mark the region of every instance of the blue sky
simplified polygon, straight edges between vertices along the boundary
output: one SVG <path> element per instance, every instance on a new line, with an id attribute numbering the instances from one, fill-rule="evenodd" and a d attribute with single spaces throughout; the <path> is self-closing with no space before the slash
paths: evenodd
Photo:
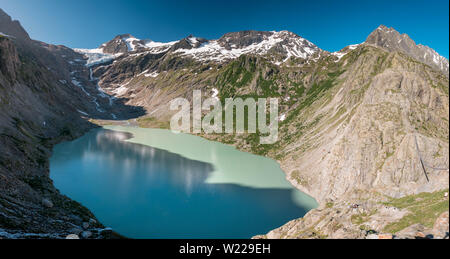
<path id="1" fill-rule="evenodd" d="M 323 49 L 330 51 L 336 51 L 348 45 L 363 42 L 369 34 L 381 24 L 394 28 L 401 33 L 407 33 L 415 41 L 431 47 L 447 58 L 449 54 L 449 0 L 380 0 L 376 1 L 356 0 L 339 1 L 335 0 L 298 0 L 294 1 L 240 0 L 219 1 L 215 0 L 167 0 L 163 1 L 139 0 L 0 0 L 0 6 L 15 19 L 20 21 L 32 38 L 51 43 L 81 48 L 94 48 L 120 34 L 130 33 L 136 37 L 158 41 L 169 41 L 181 39 L 191 34 L 210 39 L 218 38 L 226 32 L 245 30 L 289 30 L 311 41 Z"/>

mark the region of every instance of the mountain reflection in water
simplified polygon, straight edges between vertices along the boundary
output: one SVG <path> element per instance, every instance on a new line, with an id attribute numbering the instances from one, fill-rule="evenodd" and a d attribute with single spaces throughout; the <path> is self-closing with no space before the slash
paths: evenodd
<path id="1" fill-rule="evenodd" d="M 249 188 L 233 184 L 209 184 L 204 182 L 215 168 L 212 164 L 191 160 L 176 154 L 144 145 L 126 142 L 132 134 L 102 129 L 97 129 L 76 140 L 59 144 L 55 147 L 51 161 L 51 176 L 57 188 L 64 194 L 88 207 L 104 225 L 111 227 L 121 234 L 131 238 L 249 238 L 255 235 L 265 233 L 295 218 L 303 216 L 309 209 L 300 207 L 292 200 L 294 189 Z"/>

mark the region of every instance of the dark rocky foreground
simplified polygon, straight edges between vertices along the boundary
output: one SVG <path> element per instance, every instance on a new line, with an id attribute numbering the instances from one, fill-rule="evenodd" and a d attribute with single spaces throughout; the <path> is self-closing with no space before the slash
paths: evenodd
<path id="1" fill-rule="evenodd" d="M 107 113 L 98 111 L 94 102 L 84 91 L 96 91 L 96 85 L 88 80 L 89 72 L 84 66 L 67 62 L 67 59 L 73 60 L 82 59 L 82 56 L 63 46 L 55 46 L 32 40 L 17 21 L 12 21 L 10 17 L 0 9 L 0 30 L 5 36 L 0 36 L 0 238 L 64 238 L 70 234 L 76 234 L 83 238 L 113 237 L 117 235 L 99 223 L 91 212 L 80 204 L 60 194 L 53 184 L 49 176 L 49 159 L 53 145 L 62 141 L 75 139 L 96 126 L 83 117 L 79 111 L 85 111 L 100 119 Z M 121 106 L 119 102 L 110 108 L 117 109 L 123 114 L 136 114 L 137 110 Z M 86 89 L 82 90 L 69 84 L 74 78 L 85 83 Z M 101 105 L 108 102 L 107 98 L 96 101 Z"/>

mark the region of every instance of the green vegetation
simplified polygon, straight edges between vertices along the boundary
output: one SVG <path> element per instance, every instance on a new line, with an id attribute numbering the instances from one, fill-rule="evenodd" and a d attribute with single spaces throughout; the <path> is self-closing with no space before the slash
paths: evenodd
<path id="1" fill-rule="evenodd" d="M 144 118 L 141 118 L 137 119 L 137 124 L 138 122 L 139 127 L 146 128 L 154 128 L 169 129 L 170 127 L 170 122 L 166 121 L 160 121 L 153 117 L 148 117 Z"/>
<path id="2" fill-rule="evenodd" d="M 24 121 L 18 118 L 13 118 L 15 126 L 20 133 L 21 133 L 25 136 L 30 140 L 34 142 L 38 142 L 38 139 L 31 133 L 26 129 L 28 128 Z"/>
<path id="3" fill-rule="evenodd" d="M 377 57 L 376 63 L 372 72 L 371 75 L 374 76 L 378 74 L 383 71 L 384 68 L 386 64 L 386 60 L 389 55 L 388 53 L 384 52 L 383 51 L 381 55 Z"/>
<path id="4" fill-rule="evenodd" d="M 433 159 L 434 157 L 435 159 L 441 157 L 442 155 L 440 154 L 442 147 L 442 146 L 439 142 L 438 146 L 439 150 L 438 148 L 438 152 L 437 150 L 433 155 Z"/>
<path id="5" fill-rule="evenodd" d="M 246 143 L 250 145 L 250 149 L 252 153 L 257 155 L 266 156 L 271 150 L 275 149 L 279 146 L 278 142 L 274 144 L 264 144 L 266 145 L 260 144 L 260 136 L 265 136 L 258 131 L 256 132 L 258 133 L 248 134 L 248 137 L 245 138 Z"/>
<path id="6" fill-rule="evenodd" d="M 302 177 L 301 173 L 299 172 L 301 171 L 295 170 L 291 173 L 291 177 L 297 181 L 297 183 L 303 186 L 307 186 L 308 185 L 308 181 Z"/>
<path id="7" fill-rule="evenodd" d="M 363 214 L 356 214 L 351 216 L 351 222 L 356 225 L 360 225 L 368 221 L 370 216 L 366 213 L 361 213 Z"/>
<path id="8" fill-rule="evenodd" d="M 243 55 L 241 57 L 227 65 L 220 74 L 217 80 L 217 84 L 221 93 L 221 97 L 233 97 L 238 89 L 249 84 L 254 77 L 256 70 L 256 58 L 250 57 Z"/>
<path id="9" fill-rule="evenodd" d="M 258 86 L 261 90 L 262 92 L 262 96 L 267 97 L 276 97 L 280 95 L 277 91 L 278 91 L 278 87 L 275 83 L 275 81 L 274 79 L 266 80 L 260 75 L 258 79 Z"/>
<path id="10" fill-rule="evenodd" d="M 332 88 L 335 84 L 336 79 L 345 71 L 335 71 L 337 72 L 327 73 L 327 79 L 320 82 L 314 83 L 312 87 L 308 90 L 304 99 L 298 107 L 292 111 L 283 123 L 288 125 L 293 119 L 298 117 L 299 113 L 303 110 L 308 107 L 323 96 L 323 93 Z"/>
<path id="11" fill-rule="evenodd" d="M 388 233 L 395 233 L 415 224 L 421 224 L 427 227 L 431 228 L 439 216 L 444 212 L 449 210 L 449 203 L 448 198 L 444 197 L 444 194 L 449 191 L 449 189 L 432 193 L 423 193 L 416 195 L 411 195 L 398 199 L 394 199 L 384 204 L 387 206 L 395 207 L 401 209 L 405 209 L 410 212 L 400 220 L 396 222 L 389 224 L 385 227 L 384 231 Z"/>
<path id="12" fill-rule="evenodd" d="M 448 83 L 447 85 L 445 85 L 440 82 L 439 83 L 438 81 L 437 86 L 432 85 L 434 86 L 432 87 L 435 87 L 443 91 L 448 98 L 449 94 L 449 87 Z"/>

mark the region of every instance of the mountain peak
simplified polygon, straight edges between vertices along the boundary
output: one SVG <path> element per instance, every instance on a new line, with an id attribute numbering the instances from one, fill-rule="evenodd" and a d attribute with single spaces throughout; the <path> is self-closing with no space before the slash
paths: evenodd
<path id="1" fill-rule="evenodd" d="M 115 37 L 110 41 L 101 45 L 100 48 L 103 49 L 103 52 L 109 54 L 114 54 L 132 52 L 141 49 L 145 48 L 145 41 L 142 40 L 137 38 L 130 34 L 120 34 Z"/>
<path id="2" fill-rule="evenodd" d="M 117 35 L 115 38 L 125 39 L 128 38 L 136 38 L 134 36 L 128 33 L 126 34 Z"/>
<path id="3" fill-rule="evenodd" d="M 366 44 L 374 45 L 385 49 L 389 51 L 399 51 L 404 53 L 419 61 L 431 66 L 449 76 L 449 63 L 447 59 L 441 56 L 434 50 L 426 46 L 420 44 L 418 45 L 406 34 L 401 34 L 393 28 L 389 28 L 385 25 L 381 25 L 370 34 L 366 40 Z"/>
<path id="4" fill-rule="evenodd" d="M 292 57 L 306 59 L 318 52 L 321 51 L 318 47 L 305 39 L 293 33 L 286 31 L 277 32 L 275 31 L 263 31 L 248 30 L 244 31 L 234 32 L 227 33 L 217 40 L 204 41 L 200 44 L 194 46 L 183 40 L 174 45 L 177 52 L 201 61 L 221 61 L 233 59 L 245 54 L 250 54 L 265 55 L 271 53 L 276 53 L 276 63 L 282 63 L 288 60 Z"/>
<path id="5" fill-rule="evenodd" d="M 5 12 L 0 8 L 0 33 L 7 35 L 12 36 L 15 38 L 22 40 L 30 40 L 30 38 L 28 34 L 21 25 L 19 21 L 15 20 L 11 20 L 13 19 Z"/>
<path id="6" fill-rule="evenodd" d="M 389 31 L 395 31 L 395 29 L 391 27 L 390 28 L 382 24 L 376 29 L 376 30 L 388 32 Z"/>

